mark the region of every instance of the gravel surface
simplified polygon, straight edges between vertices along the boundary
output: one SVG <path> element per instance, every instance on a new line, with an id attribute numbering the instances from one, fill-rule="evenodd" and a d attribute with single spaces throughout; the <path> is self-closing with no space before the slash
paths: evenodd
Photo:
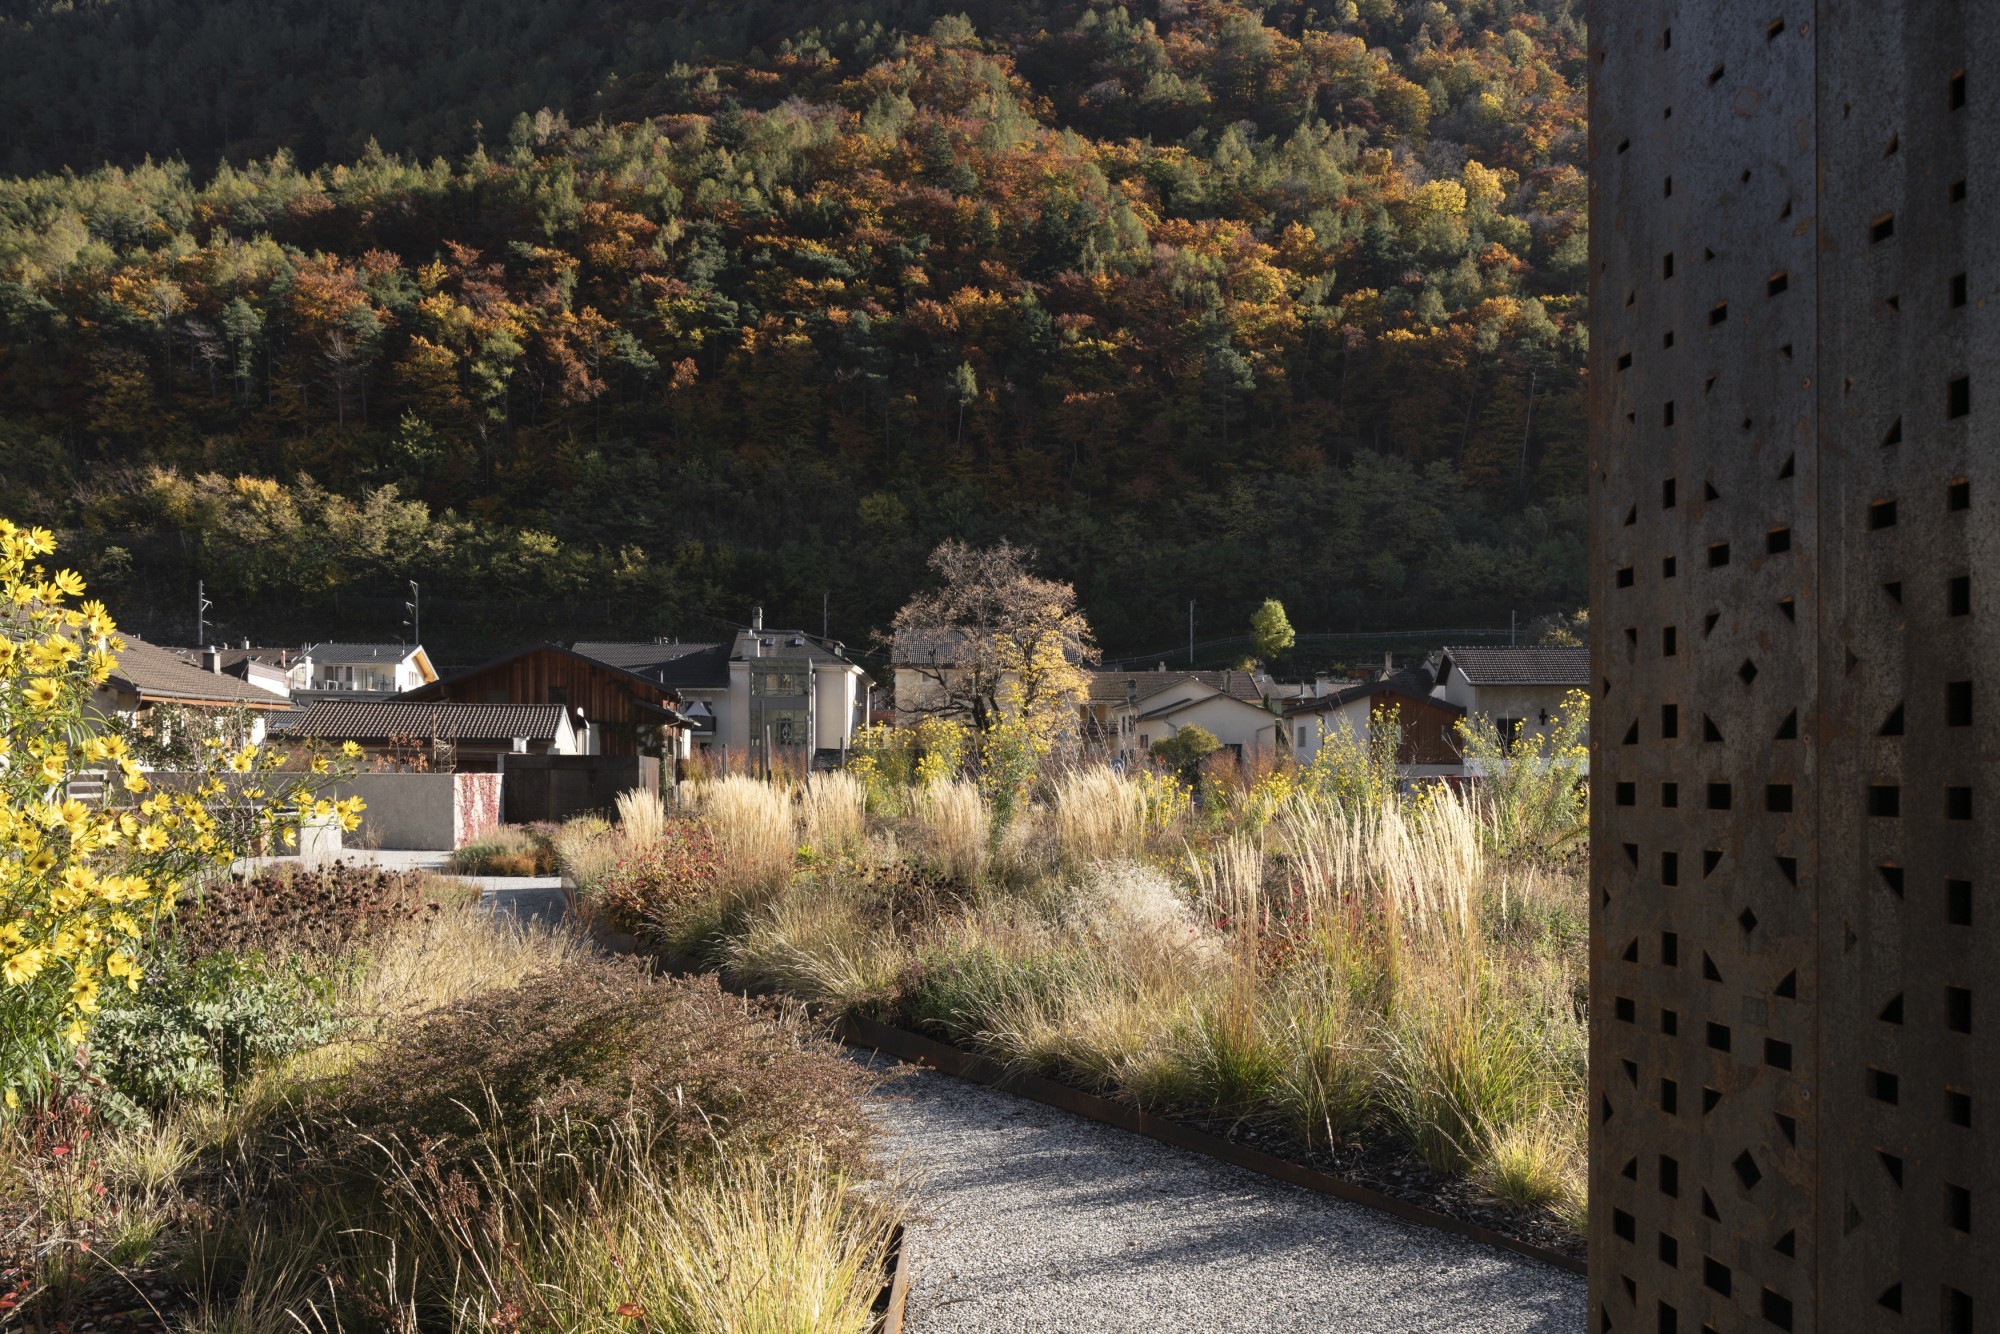
<path id="1" fill-rule="evenodd" d="M 880 1092 L 874 1106 L 885 1133 L 885 1157 L 914 1182 L 916 1218 L 909 1231 L 913 1270 L 906 1328 L 913 1334 L 949 1334 L 960 1331 L 1385 1331 L 1579 1331 L 1585 1327 L 1584 1282 L 1576 1275 L 1306 1191 L 1048 1107 L 934 1072 L 909 1069 Z"/>

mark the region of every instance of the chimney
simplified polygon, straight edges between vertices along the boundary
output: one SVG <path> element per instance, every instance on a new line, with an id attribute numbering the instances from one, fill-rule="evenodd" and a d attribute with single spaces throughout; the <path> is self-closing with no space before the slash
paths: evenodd
<path id="1" fill-rule="evenodd" d="M 1324 671 L 1316 674 L 1313 686 L 1313 697 L 1316 699 L 1326 697 L 1328 682 L 1328 676 Z"/>
<path id="2" fill-rule="evenodd" d="M 1157 671 L 1164 673 L 1167 669 L 1165 661 L 1161 661 L 1158 665 Z"/>
<path id="3" fill-rule="evenodd" d="M 242 642 L 242 648 L 247 651 L 252 647 L 250 638 L 246 636 Z"/>
<path id="4" fill-rule="evenodd" d="M 1385 651 L 1384 656 L 1382 679 L 1387 680 L 1394 672 L 1392 651 Z"/>
<path id="5" fill-rule="evenodd" d="M 751 626 L 752 631 L 761 631 L 763 627 L 763 609 L 760 605 L 752 609 Z"/>
<path id="6" fill-rule="evenodd" d="M 202 661 L 203 669 L 214 674 L 221 674 L 221 660 L 219 648 L 211 647 L 203 650 L 202 655 Z"/>

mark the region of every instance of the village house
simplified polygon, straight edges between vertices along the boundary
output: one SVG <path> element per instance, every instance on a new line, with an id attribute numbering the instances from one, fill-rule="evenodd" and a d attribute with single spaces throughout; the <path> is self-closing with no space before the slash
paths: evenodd
<path id="1" fill-rule="evenodd" d="M 438 680 L 438 675 L 420 644 L 326 642 L 307 646 L 298 652 L 303 664 L 294 664 L 295 692 L 371 693 L 385 698 Z"/>
<path id="2" fill-rule="evenodd" d="M 395 697 L 397 701 L 551 707 L 563 709 L 577 738 L 573 753 L 612 756 L 674 753 L 677 739 L 684 726 L 677 691 L 652 678 L 554 644 L 540 644 L 510 653 L 452 675 L 422 684 Z"/>
<path id="3" fill-rule="evenodd" d="M 1087 696 L 1082 704 L 1085 745 L 1128 767 L 1143 761 L 1153 746 L 1193 724 L 1213 733 L 1222 747 L 1239 760 L 1258 753 L 1274 755 L 1280 743 L 1281 720 L 1268 709 L 1253 674 L 1245 671 L 1169 671 L 1162 668 L 1138 672 L 1092 671 Z"/>
<path id="4" fill-rule="evenodd" d="M 295 691 L 310 688 L 310 662 L 299 649 L 279 647 L 253 647 L 246 641 L 241 647 L 216 646 L 193 648 L 174 648 L 169 650 L 183 662 L 200 670 L 220 673 L 249 683 L 269 692 L 289 698 Z"/>
<path id="5" fill-rule="evenodd" d="M 507 755 L 578 755 L 580 740 L 567 708 L 559 704 L 435 703 L 377 699 L 323 698 L 309 703 L 291 723 L 291 734 L 301 739 L 354 741 L 372 764 L 413 765 L 435 771 L 489 771 L 501 769 Z"/>
<path id="6" fill-rule="evenodd" d="M 1432 694 L 1468 714 L 1492 719 L 1503 740 L 1510 744 L 1553 732 L 1569 692 L 1587 690 L 1589 678 L 1588 649 L 1580 647 L 1506 646 L 1451 646 L 1440 651 Z"/>
<path id="7" fill-rule="evenodd" d="M 246 725 L 246 740 L 261 742 L 273 718 L 286 714 L 292 706 L 286 696 L 210 668 L 206 670 L 183 661 L 175 652 L 128 634 L 112 674 L 94 694 L 93 705 L 103 717 L 117 717 L 141 726 L 157 726 L 154 711 L 166 705 L 213 717 L 241 711 Z"/>
<path id="8" fill-rule="evenodd" d="M 1462 774 L 1465 768 L 1457 730 L 1466 710 L 1432 694 L 1433 680 L 1428 669 L 1419 666 L 1327 695 L 1295 702 L 1285 710 L 1284 719 L 1295 759 L 1302 765 L 1311 764 L 1328 744 L 1345 744 L 1366 748 L 1378 727 L 1390 725 L 1400 730 L 1396 759 L 1399 775 L 1407 779 Z"/>
<path id="9" fill-rule="evenodd" d="M 671 689 L 681 701 L 693 748 L 722 758 L 762 756 L 768 743 L 773 760 L 789 754 L 823 766 L 837 763 L 850 745 L 867 698 L 867 677 L 861 668 L 846 657 L 843 644 L 798 630 L 766 629 L 761 608 L 754 610 L 750 624 L 725 641 L 682 643 L 674 641 L 581 641 L 572 651 Z"/>

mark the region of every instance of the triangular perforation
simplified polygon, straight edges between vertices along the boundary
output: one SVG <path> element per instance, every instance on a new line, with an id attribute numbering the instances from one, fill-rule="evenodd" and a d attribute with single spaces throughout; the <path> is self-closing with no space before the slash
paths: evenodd
<path id="1" fill-rule="evenodd" d="M 1779 480 L 1792 479 L 1795 475 L 1795 455 L 1788 454 L 1777 475 Z"/>
<path id="2" fill-rule="evenodd" d="M 1621 956 L 1623 961 L 1636 963 L 1639 958 L 1639 940 L 1635 936 L 1628 944 Z"/>
<path id="3" fill-rule="evenodd" d="M 1719 728 L 1708 714 L 1703 714 L 1703 741 L 1719 743 L 1725 739 Z"/>
<path id="4" fill-rule="evenodd" d="M 1788 1257 L 1796 1257 L 1796 1230 L 1788 1230 L 1774 1243 L 1773 1250 Z"/>
<path id="5" fill-rule="evenodd" d="M 1624 522 L 1624 526 L 1631 526 L 1636 525 L 1638 513 L 1636 503 L 1628 509 Z"/>
<path id="6" fill-rule="evenodd" d="M 1721 1102 L 1722 1094 L 1720 1090 L 1705 1086 L 1702 1091 L 1702 1111 L 1705 1116 Z"/>
<path id="7" fill-rule="evenodd" d="M 1797 862 L 1796 858 L 1785 856 L 1779 856 L 1775 859 L 1780 872 L 1789 884 L 1796 886 L 1797 882 Z"/>
<path id="8" fill-rule="evenodd" d="M 1774 735 L 1774 740 L 1797 740 L 1798 734 L 1797 711 L 1794 709 L 1787 714 Z"/>
<path id="9" fill-rule="evenodd" d="M 1635 719 L 1629 727 L 1623 739 L 1622 744 L 1627 745 L 1637 745 L 1639 741 L 1639 731 L 1638 724 Z"/>
<path id="10" fill-rule="evenodd" d="M 1878 735 L 1888 737 L 1903 736 L 1905 730 L 1904 707 L 1900 702 L 1887 717 L 1879 730 Z"/>
<path id="11" fill-rule="evenodd" d="M 1707 1190 L 1703 1189 L 1701 1199 L 1701 1210 L 1702 1216 L 1713 1221 L 1720 1221 L 1719 1214 L 1712 1198 Z"/>
<path id="12" fill-rule="evenodd" d="M 1886 887 L 1899 899 L 1905 898 L 1905 871 L 1901 866 L 1890 864 L 1878 865 L 1878 871 Z"/>
<path id="13" fill-rule="evenodd" d="M 1712 612 L 1705 615 L 1704 620 L 1704 637 L 1706 637 L 1712 632 L 1719 620 L 1719 613 Z"/>
<path id="14" fill-rule="evenodd" d="M 1705 849 L 1702 854 L 1703 868 L 1702 874 L 1704 878 L 1710 875 L 1720 863 L 1724 854 L 1719 850 L 1713 849 Z"/>
<path id="15" fill-rule="evenodd" d="M 1902 1025 L 1904 1021 L 1904 993 L 1897 993 L 1882 1007 L 1877 1016 L 1879 1021 L 1894 1025 Z"/>
<path id="16" fill-rule="evenodd" d="M 1797 970 L 1792 970 L 1781 979 L 1774 990 L 1774 994 L 1780 998 L 1795 999 L 1797 994 Z"/>
<path id="17" fill-rule="evenodd" d="M 1704 499 L 1710 501 L 1716 501 L 1721 499 L 1721 495 L 1713 485 L 1711 481 L 1704 480 Z"/>
<path id="18" fill-rule="evenodd" d="M 1724 980 L 1708 952 L 1702 951 L 1702 974 L 1705 980 L 1719 983 Z"/>
<path id="19" fill-rule="evenodd" d="M 1882 438 L 1881 445 L 1885 447 L 1901 443 L 1903 437 L 1902 430 L 1902 422 L 1899 416 L 1891 424 Z"/>

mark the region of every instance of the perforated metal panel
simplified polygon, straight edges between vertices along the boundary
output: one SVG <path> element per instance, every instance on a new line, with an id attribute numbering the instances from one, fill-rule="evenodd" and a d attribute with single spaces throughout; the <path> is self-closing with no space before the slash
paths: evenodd
<path id="1" fill-rule="evenodd" d="M 2000 1329 L 1995 1223 L 1976 1227 L 2000 1197 L 2000 1166 L 1986 1125 L 2000 1110 L 1993 1060 L 2000 1005 L 1992 840 L 2000 783 L 1981 783 L 1995 748 L 1992 617 L 1994 407 L 2000 399 L 1989 312 L 2000 254 L 1994 199 L 2000 106 L 1978 74 L 2000 35 L 2000 4 L 1599 0 L 1592 10 L 1593 607 L 1592 1318 L 1601 1330 Z"/>

